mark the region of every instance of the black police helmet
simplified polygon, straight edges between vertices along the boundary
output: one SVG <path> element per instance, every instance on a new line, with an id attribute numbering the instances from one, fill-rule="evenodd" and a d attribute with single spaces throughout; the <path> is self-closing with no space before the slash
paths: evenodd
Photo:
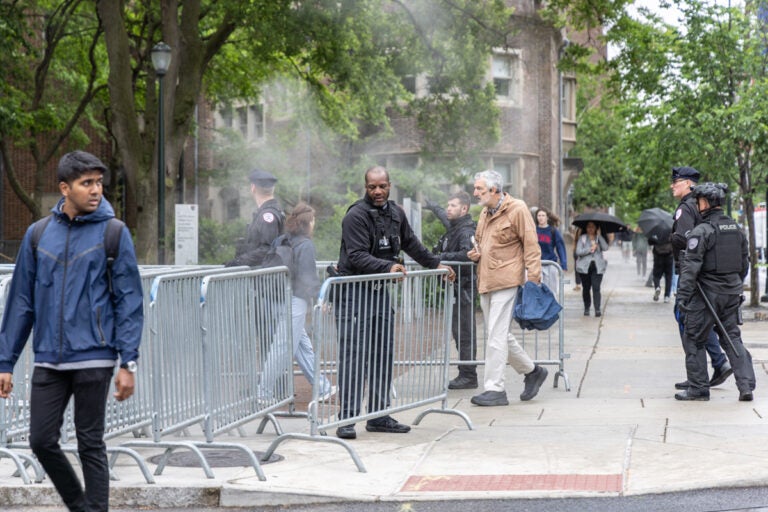
<path id="1" fill-rule="evenodd" d="M 724 202 L 728 189 L 726 184 L 722 183 L 705 182 L 705 183 L 694 186 L 692 192 L 695 198 L 703 197 L 707 199 L 710 207 L 722 206 Z"/>

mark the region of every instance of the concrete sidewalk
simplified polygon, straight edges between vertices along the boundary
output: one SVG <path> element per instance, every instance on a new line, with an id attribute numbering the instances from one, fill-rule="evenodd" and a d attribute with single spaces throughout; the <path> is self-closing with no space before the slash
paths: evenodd
<path id="1" fill-rule="evenodd" d="M 768 392 L 764 392 L 768 346 L 765 340 L 768 323 L 754 320 L 755 311 L 745 310 L 744 339 L 753 356 L 758 381 L 754 402 L 739 402 L 733 378 L 711 392 L 710 402 L 679 402 L 673 399 L 675 382 L 685 379 L 683 355 L 670 304 L 652 301 L 653 292 L 635 273 L 634 262 L 624 263 L 619 250 L 613 248 L 607 254 L 610 263 L 603 284 L 603 317 L 584 317 L 580 292 L 573 292 L 573 283 L 566 285 L 566 369 L 572 389 L 566 392 L 562 378 L 557 389 L 552 387 L 554 368 L 538 396 L 528 403 L 516 400 L 522 389 L 522 377 L 509 370 L 507 384 L 510 406 L 485 408 L 472 405 L 469 400 L 477 391 L 451 391 L 449 405 L 466 413 L 472 419 L 473 431 L 457 415 L 429 414 L 406 435 L 368 433 L 358 424 L 358 440 L 350 441 L 368 472 L 359 472 L 349 454 L 337 444 L 288 440 L 276 449 L 283 461 L 262 465 L 266 480 L 260 482 L 252 468 L 213 468 L 215 479 L 207 479 L 200 468 L 167 467 L 154 485 L 147 484 L 131 458 L 120 456 L 115 472 L 120 479 L 112 484 L 112 506 L 117 508 L 207 506 L 228 507 L 352 501 L 405 501 L 459 498 L 512 498 L 633 495 L 719 487 L 764 486 L 768 481 Z M 54 505 L 61 504 L 50 483 L 25 485 L 13 475 L 14 467 L 8 459 L 0 459 L 0 506 L 31 504 Z M 258 423 L 244 426 L 245 437 L 222 438 L 264 451 L 277 436 L 269 426 L 264 434 L 257 434 Z M 280 418 L 284 432 L 310 432 L 306 418 Z M 414 410 L 395 415 L 399 421 L 412 422 L 420 411 Z M 162 452 L 158 449 L 140 449 L 141 455 L 148 458 Z"/>

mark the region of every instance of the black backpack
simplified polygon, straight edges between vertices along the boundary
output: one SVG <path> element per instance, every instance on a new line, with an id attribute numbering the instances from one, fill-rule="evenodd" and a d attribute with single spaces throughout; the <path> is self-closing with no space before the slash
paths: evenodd
<path id="1" fill-rule="evenodd" d="M 287 266 L 290 274 L 293 275 L 295 270 L 295 265 L 293 255 L 293 246 L 287 236 L 282 235 L 277 238 L 269 245 L 260 246 L 256 249 L 238 257 L 225 264 L 225 266 L 238 266 L 242 265 L 254 268 L 268 268 L 280 266 Z"/>
<path id="2" fill-rule="evenodd" d="M 119 253 L 119 247 L 122 231 L 125 225 L 121 220 L 113 217 L 108 220 L 104 235 L 104 241 L 103 243 L 107 258 L 107 277 L 109 290 L 112 294 L 112 266 Z M 43 233 L 53 217 L 53 213 L 39 220 L 34 223 L 30 241 L 35 259 L 37 258 L 37 253 L 38 245 Z"/>

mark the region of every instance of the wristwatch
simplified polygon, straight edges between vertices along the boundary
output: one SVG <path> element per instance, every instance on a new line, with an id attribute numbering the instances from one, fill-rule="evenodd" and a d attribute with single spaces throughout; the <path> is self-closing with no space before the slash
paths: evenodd
<path id="1" fill-rule="evenodd" d="M 134 374 L 137 372 L 138 368 L 136 361 L 130 361 L 122 364 L 121 363 L 120 368 L 128 370 L 130 373 Z"/>

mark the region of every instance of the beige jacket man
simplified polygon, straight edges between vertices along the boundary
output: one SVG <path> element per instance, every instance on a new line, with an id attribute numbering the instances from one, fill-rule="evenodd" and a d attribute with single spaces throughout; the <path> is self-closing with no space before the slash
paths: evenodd
<path id="1" fill-rule="evenodd" d="M 484 208 L 480 216 L 476 230 L 476 239 L 482 255 L 478 262 L 478 290 L 480 294 L 523 285 L 527 279 L 539 284 L 541 280 L 541 252 L 534 222 L 524 201 L 512 198 L 509 194 L 504 194 L 500 207 L 490 216 L 488 207 Z"/>
<path id="2" fill-rule="evenodd" d="M 508 405 L 505 383 L 506 366 L 508 362 L 518 374 L 524 374 L 524 389 L 520 396 L 521 401 L 530 400 L 536 396 L 548 373 L 545 368 L 534 363 L 509 330 L 517 287 L 524 284 L 526 279 L 539 284 L 541 279 L 541 252 L 533 219 L 525 202 L 513 198 L 503 191 L 503 181 L 499 172 L 488 170 L 476 174 L 473 194 L 484 208 L 480 216 L 475 237 L 476 246 L 466 255 L 478 265 L 478 289 L 487 332 L 487 338 L 485 350 L 484 392 L 471 398 L 471 403 L 481 406 L 499 406 Z"/>

